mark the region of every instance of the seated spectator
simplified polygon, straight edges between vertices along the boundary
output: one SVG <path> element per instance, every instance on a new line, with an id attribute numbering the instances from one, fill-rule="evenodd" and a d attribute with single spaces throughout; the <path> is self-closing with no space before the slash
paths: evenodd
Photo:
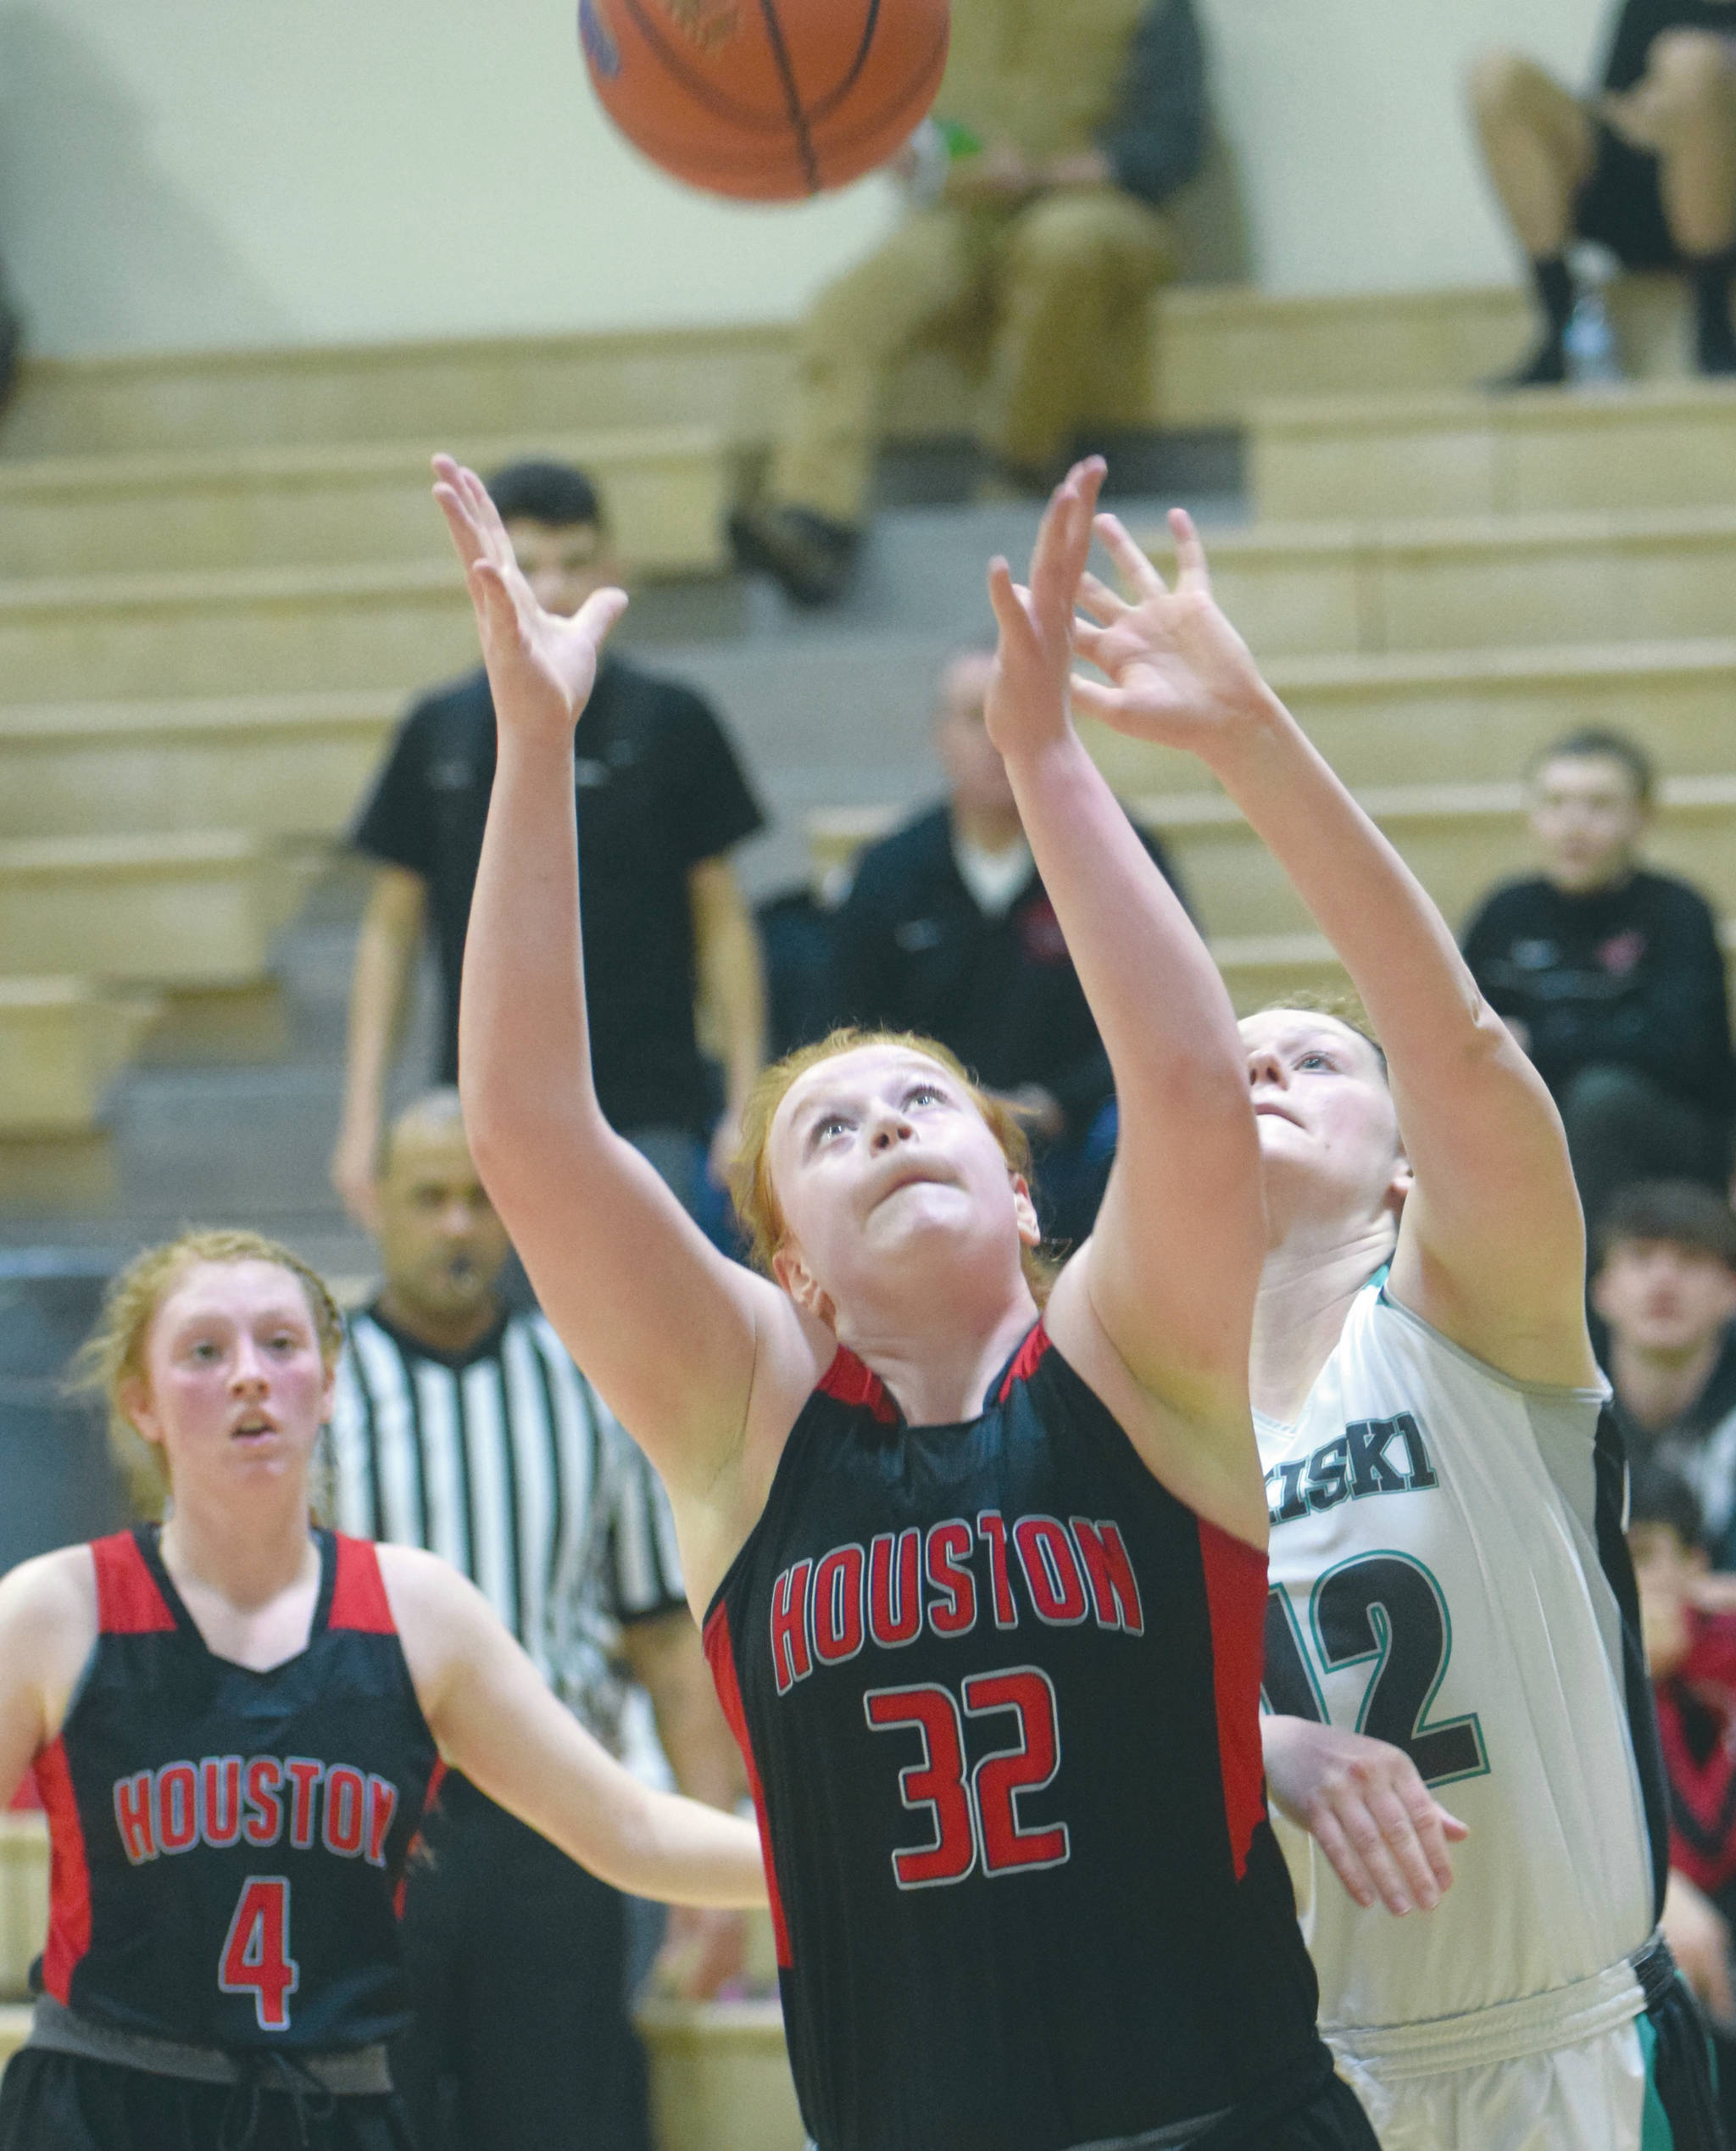
<path id="1" fill-rule="evenodd" d="M 999 479 L 1034 493 L 1048 489 L 1077 428 L 1087 420 L 1137 421 L 1148 368 L 1146 298 L 1175 263 L 1175 242 L 1159 207 L 1200 168 L 1207 139 L 1203 53 L 1191 0 L 952 0 L 950 54 L 923 155 L 907 152 L 906 166 L 932 166 L 926 192 L 882 248 L 821 293 L 801 331 L 798 376 L 762 503 L 737 512 L 729 527 L 740 564 L 775 577 L 798 603 L 825 604 L 843 592 L 859 546 L 882 407 L 895 365 L 928 333 L 944 329 L 987 359 L 982 446 Z"/>
<path id="2" fill-rule="evenodd" d="M 1683 882 L 1640 867 L 1637 852 L 1650 816 L 1654 774 L 1645 754 L 1622 734 L 1580 731 L 1546 750 L 1532 769 L 1531 832 L 1544 855 L 1544 874 L 1502 884 L 1483 902 L 1465 934 L 1465 954 L 1479 986 L 1528 1051 L 1563 1115 L 1583 1206 L 1594 1232 L 1611 1195 L 1630 1179 L 1684 1177 L 1723 1193 L 1729 1181 L 1731 1123 L 1736 1094 L 1723 961 L 1716 921 L 1702 896 Z"/>
<path id="3" fill-rule="evenodd" d="M 1733 2001 L 1732 1924 L 1736 1919 L 1736 1612 L 1707 1612 L 1695 1602 L 1704 1564 L 1698 1504 L 1686 1483 L 1661 1466 L 1641 1464 L 1631 1473 L 1628 1541 L 1639 1591 L 1642 1629 L 1669 1792 L 1670 1870 L 1662 1925 L 1680 1967 L 1708 2012 L 1718 2051 L 1720 2100 L 1727 2130 L 1736 2125 L 1736 2001 Z"/>
<path id="4" fill-rule="evenodd" d="M 384 1286 L 370 1307 L 349 1318 L 330 1431 L 335 1522 L 351 1534 L 432 1549 L 476 1582 L 581 1723 L 619 1753 L 630 1677 L 648 1690 L 669 1764 L 684 1789 L 722 1807 L 734 1804 L 738 1767 L 686 1603 L 666 1499 L 648 1465 L 578 1371 L 540 1312 L 510 1314 L 496 1289 L 509 1245 L 471 1162 L 456 1090 L 426 1095 L 392 1125 L 377 1188 Z M 599 2151 L 648 2151 L 644 2061 L 627 2015 L 628 1903 L 460 1778 L 448 1775 L 426 1832 L 431 1858 L 412 1864 L 404 1903 L 402 1942 L 416 2020 L 394 2052 L 393 2070 L 421 2143 L 438 2151 L 453 2100 L 465 2151 L 566 2151 L 581 2115 L 584 2142 Z M 742 1937 L 735 1914 L 688 1914 L 679 1942 L 697 1983 L 735 1969 Z"/>
<path id="5" fill-rule="evenodd" d="M 1049 898 L 1038 876 L 1005 770 L 982 721 L 993 658 L 975 651 L 955 656 L 940 677 L 934 737 L 949 795 L 863 852 L 834 925 L 832 1019 L 912 1031 L 943 1042 L 1020 1114 L 1033 1142 L 1040 1212 L 1049 1238 L 1075 1244 L 1088 1234 L 1114 1154 L 1115 1108 L 1109 1062 Z M 1175 879 L 1155 839 L 1144 833 L 1145 846 L 1173 883 Z"/>
<path id="6" fill-rule="evenodd" d="M 1729 311 L 1729 283 L 1736 234 L 1736 24 L 1728 0 L 1626 0 L 1613 31 L 1600 93 L 1582 101 L 1526 56 L 1505 49 L 1483 57 L 1472 70 L 1472 99 L 1486 166 L 1514 233 L 1528 258 L 1544 326 L 1538 346 L 1499 386 L 1558 383 L 1566 377 L 1566 330 L 1577 296 L 1567 249 L 1575 237 L 1601 242 L 1630 269 L 1675 269 L 1685 277 L 1693 298 L 1695 360 L 1704 374 L 1736 372 L 1736 341 Z"/>
<path id="7" fill-rule="evenodd" d="M 763 996 L 757 939 L 729 854 L 761 825 L 760 810 L 715 715 L 693 691 L 649 674 L 608 651 L 575 737 L 586 984 L 595 1078 L 604 1114 L 646 1156 L 690 1212 L 708 1222 L 707 1135 L 718 1190 L 734 1143 L 736 1117 L 763 1060 Z M 481 667 L 420 699 L 402 723 L 354 831 L 354 844 L 376 866 L 352 984 L 342 1125 L 330 1171 L 350 1214 L 371 1229 L 384 1094 L 398 1031 L 425 932 L 433 945 L 440 979 L 436 1081 L 456 1081 L 460 970 L 496 762 L 495 717 Z M 498 471 L 490 483 L 521 571 L 550 612 L 573 616 L 594 592 L 621 578 L 597 492 L 582 473 L 559 464 L 525 461 Z M 724 1064 L 724 1112 L 695 1033 L 695 994 L 706 1008 Z"/>
<path id="8" fill-rule="evenodd" d="M 1716 1569 L 1736 1571 L 1736 1218 L 1725 1201 L 1691 1182 L 1649 1182 L 1631 1184 L 1611 1201 L 1599 1232 L 1590 1301 L 1608 1335 L 1603 1360 L 1614 1387 L 1614 1410 L 1631 1457 L 1652 1459 L 1680 1476 L 1695 1495 L 1702 1518 L 1700 1536 Z"/>

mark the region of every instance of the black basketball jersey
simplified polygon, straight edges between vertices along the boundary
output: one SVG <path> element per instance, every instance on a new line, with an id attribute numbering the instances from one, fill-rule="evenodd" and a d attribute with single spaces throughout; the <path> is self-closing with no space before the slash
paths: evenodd
<path id="1" fill-rule="evenodd" d="M 408 2018 L 398 1957 L 397 1900 L 404 1860 L 442 1769 L 411 1683 L 372 1545 L 321 1531 L 321 1581 L 306 1649 L 270 1671 L 255 1672 L 209 1652 L 162 1564 L 154 1526 L 95 1541 L 100 1636 L 60 1734 L 34 1766 L 51 1830 L 51 1912 L 42 1986 L 55 1999 L 104 2026 L 186 2043 L 231 2049 L 353 2048 L 390 2037 Z"/>
<path id="2" fill-rule="evenodd" d="M 1053 2151 L 1122 2137 L 1232 2107 L 1313 2049 L 1316 1989 L 1265 1803 L 1258 1714 L 1266 1575 L 1264 1555 L 1200 1519 L 1154 1480 L 1109 1412 L 1037 1325 L 974 1422 L 912 1429 L 862 1362 L 842 1350 L 790 1434 L 765 1509 L 709 1609 L 705 1643 L 726 1710 L 746 1755 L 767 1855 L 787 2037 L 805 2123 L 823 2151 Z"/>

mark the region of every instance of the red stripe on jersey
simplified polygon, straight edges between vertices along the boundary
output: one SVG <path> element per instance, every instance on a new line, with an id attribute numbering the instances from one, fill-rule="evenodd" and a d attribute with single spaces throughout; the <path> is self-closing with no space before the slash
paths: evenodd
<path id="1" fill-rule="evenodd" d="M 997 1402 L 1007 1402 L 1015 1384 L 1030 1379 L 1050 1346 L 1050 1340 L 1040 1318 L 1026 1336 L 1007 1373 L 998 1394 Z"/>
<path id="2" fill-rule="evenodd" d="M 841 1345 L 818 1385 L 821 1391 L 847 1405 L 868 1407 L 879 1424 L 896 1424 L 899 1414 L 880 1379 L 854 1353 Z"/>
<path id="3" fill-rule="evenodd" d="M 100 1633 L 111 1635 L 174 1631 L 177 1623 L 151 1572 L 131 1531 L 124 1531 L 90 1542 L 96 1569 Z"/>
<path id="4" fill-rule="evenodd" d="M 774 1863 L 762 1784 L 748 1733 L 726 1608 L 720 1603 L 704 1625 L 704 1645 L 724 1713 L 743 1756 L 756 1815 L 775 1937 L 776 1962 L 782 1969 L 792 1968 L 793 1959 Z"/>
<path id="5" fill-rule="evenodd" d="M 395 1625 L 378 1563 L 376 1550 L 373 1543 L 335 1533 L 336 1570 L 328 1621 L 329 1629 L 382 1634 L 395 1634 Z"/>
<path id="6" fill-rule="evenodd" d="M 1259 1708 L 1264 1652 L 1264 1627 L 1268 1581 L 1266 1554 L 1201 1519 L 1198 1525 L 1212 1642 L 1214 1680 L 1225 1814 L 1237 1878 L 1243 1878 L 1255 1830 L 1266 1815 Z"/>
<path id="7" fill-rule="evenodd" d="M 89 1949 L 92 1932 L 92 1907 L 89 1870 L 82 1830 L 63 1737 L 58 1739 L 35 1760 L 35 1779 L 48 1819 L 51 1847 L 49 1929 L 42 1963 L 42 1980 L 46 1992 L 64 2005 L 70 2005 L 70 1984 L 77 1966 Z"/>
<path id="8" fill-rule="evenodd" d="M 421 1824 L 437 1805 L 448 1768 L 444 1759 L 437 1756 L 425 1792 L 417 1828 L 406 1847 L 403 1867 L 399 1875 L 392 1898 L 394 1915 L 401 1922 L 404 1915 L 407 1881 L 410 1864 L 426 1847 Z"/>

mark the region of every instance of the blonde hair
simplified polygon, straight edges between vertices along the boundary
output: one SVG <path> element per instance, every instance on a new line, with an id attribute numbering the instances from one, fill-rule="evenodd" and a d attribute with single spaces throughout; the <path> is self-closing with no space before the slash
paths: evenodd
<path id="1" fill-rule="evenodd" d="M 282 1245 L 250 1229 L 188 1228 L 170 1240 L 144 1250 L 110 1281 L 97 1325 L 75 1359 L 67 1387 L 75 1393 L 100 1395 L 105 1402 L 109 1452 L 125 1483 L 131 1506 L 141 1519 L 160 1518 L 170 1488 L 161 1446 L 143 1439 L 124 1407 L 121 1394 L 131 1383 L 146 1379 L 145 1356 L 149 1331 L 159 1310 L 191 1269 L 203 1263 L 266 1262 L 294 1275 L 306 1300 L 327 1372 L 336 1367 L 344 1338 L 343 1318 L 329 1289 L 317 1272 Z"/>
<path id="2" fill-rule="evenodd" d="M 1002 1101 L 983 1089 L 950 1049 L 929 1037 L 891 1029 L 846 1026 L 796 1050 L 760 1072 L 743 1111 L 741 1136 L 728 1175 L 737 1215 L 748 1238 L 750 1261 L 767 1276 L 788 1229 L 771 1180 L 768 1150 L 771 1124 L 785 1096 L 802 1076 L 817 1065 L 860 1048 L 883 1045 L 907 1050 L 936 1062 L 960 1084 L 995 1138 L 1011 1174 L 1029 1179 L 1032 1167 L 1029 1140 L 1015 1114 Z M 1021 1255 L 1027 1281 L 1040 1306 L 1045 1301 L 1060 1267 L 1054 1257 L 1027 1245 Z"/>

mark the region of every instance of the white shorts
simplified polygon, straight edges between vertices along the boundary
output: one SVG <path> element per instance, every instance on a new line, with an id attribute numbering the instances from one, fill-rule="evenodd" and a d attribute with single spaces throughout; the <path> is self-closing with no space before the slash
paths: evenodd
<path id="1" fill-rule="evenodd" d="M 1631 2019 L 1576 2042 L 1513 2058 L 1431 2072 L 1383 2077 L 1377 2065 L 1339 2055 L 1340 2070 L 1360 2097 L 1384 2151 L 1668 2151 L 1672 2137 L 1649 2076 L 1650 2040 L 1642 2033 L 1643 2019 Z"/>

